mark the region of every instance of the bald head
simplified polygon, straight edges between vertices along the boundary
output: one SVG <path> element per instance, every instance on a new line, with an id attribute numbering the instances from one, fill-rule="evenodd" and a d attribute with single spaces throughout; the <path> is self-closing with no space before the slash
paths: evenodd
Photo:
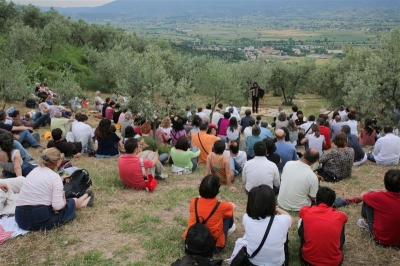
<path id="1" fill-rule="evenodd" d="M 319 153 L 317 149 L 313 148 L 310 148 L 305 151 L 303 158 L 308 161 L 309 165 L 311 165 L 318 161 L 319 159 Z"/>
<path id="2" fill-rule="evenodd" d="M 279 141 L 286 139 L 285 138 L 285 134 L 284 130 L 280 129 L 277 129 L 275 132 L 276 139 Z"/>

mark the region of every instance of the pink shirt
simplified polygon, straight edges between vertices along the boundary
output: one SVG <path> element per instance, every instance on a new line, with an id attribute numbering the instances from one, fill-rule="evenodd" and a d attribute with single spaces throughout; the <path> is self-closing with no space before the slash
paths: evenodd
<path id="1" fill-rule="evenodd" d="M 114 109 L 109 107 L 107 107 L 105 111 L 105 118 L 111 120 L 113 120 Z"/>
<path id="2" fill-rule="evenodd" d="M 65 204 L 64 201 L 64 197 L 63 184 L 60 176 L 56 173 L 50 169 L 46 167 L 42 167 L 38 166 L 29 173 L 26 177 L 26 179 L 20 191 L 16 206 L 30 206 L 39 205 L 52 206 L 54 209 L 59 210 L 63 208 Z"/>

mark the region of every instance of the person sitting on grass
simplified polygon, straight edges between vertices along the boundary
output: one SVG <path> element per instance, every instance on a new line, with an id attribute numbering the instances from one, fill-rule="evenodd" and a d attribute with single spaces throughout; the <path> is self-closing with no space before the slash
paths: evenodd
<path id="1" fill-rule="evenodd" d="M 39 166 L 27 175 L 26 179 L 21 188 L 16 205 L 15 214 L 15 220 L 19 227 L 24 230 L 34 231 L 43 230 L 49 230 L 54 228 L 74 219 L 76 216 L 75 210 L 80 208 L 93 205 L 94 199 L 93 192 L 89 191 L 79 198 L 74 198 L 66 199 L 63 189 L 63 182 L 59 175 L 55 172 L 61 164 L 61 153 L 55 148 L 51 148 L 43 151 L 39 161 Z"/>
<path id="2" fill-rule="evenodd" d="M 111 158 L 119 156 L 119 146 L 123 151 L 123 146 L 120 138 L 116 134 L 111 131 L 111 120 L 107 119 L 104 119 L 99 122 L 99 126 L 95 129 L 95 137 L 98 142 L 98 148 L 95 155 L 96 158 Z"/>
<path id="3" fill-rule="evenodd" d="M 367 154 L 367 159 L 372 162 L 379 164 L 386 165 L 396 165 L 399 163 L 400 153 L 400 138 L 393 134 L 393 127 L 389 125 L 386 125 L 383 130 L 385 135 L 377 140 L 374 147 L 374 151 Z"/>
<path id="4" fill-rule="evenodd" d="M 72 118 L 67 119 L 69 118 L 62 117 L 62 115 L 61 111 L 56 111 L 53 118 L 51 118 L 51 125 L 50 129 L 52 130 L 58 128 L 60 128 L 61 129 L 63 134 L 65 135 L 67 132 L 71 131 L 72 122 L 74 122 L 74 119 Z"/>
<path id="5" fill-rule="evenodd" d="M 190 146 L 188 138 L 185 136 L 181 136 L 176 143 L 175 148 L 174 146 L 171 150 L 171 156 L 175 167 L 181 168 L 185 169 L 186 168 L 191 171 L 193 171 L 197 168 L 198 162 L 197 164 L 197 159 L 200 154 L 200 150 L 195 146 L 194 146 L 190 149 L 189 150 Z"/>
<path id="6" fill-rule="evenodd" d="M 22 159 L 21 154 L 19 150 L 14 148 L 14 142 L 11 136 L 7 134 L 0 134 L 0 166 L 4 169 L 2 173 L 4 177 L 8 178 L 12 177 L 23 176 L 25 177 L 36 167 L 25 161 Z"/>
<path id="7" fill-rule="evenodd" d="M 53 140 L 50 140 L 47 145 L 47 148 L 52 148 L 52 147 L 56 148 L 62 153 L 63 153 L 66 158 L 77 158 L 81 157 L 82 147 L 82 143 L 80 142 L 74 142 L 74 137 L 72 132 L 67 133 L 67 134 L 66 138 L 63 138 L 63 134 L 62 129 L 58 128 L 52 130 L 51 134 Z"/>
<path id="8" fill-rule="evenodd" d="M 357 225 L 369 231 L 370 234 L 376 243 L 384 246 L 393 247 L 400 247 L 400 230 L 397 228 L 400 223 L 400 170 L 396 169 L 391 169 L 386 172 L 384 178 L 384 184 L 386 191 L 380 190 L 370 190 L 362 192 L 360 197 L 363 201 L 361 213 L 362 218 L 357 221 Z"/>
<path id="9" fill-rule="evenodd" d="M 126 153 L 120 156 L 118 162 L 118 169 L 120 178 L 123 183 L 127 187 L 139 190 L 143 190 L 146 189 L 145 182 L 142 172 L 140 162 L 138 143 L 137 139 L 133 138 L 130 138 L 126 141 L 124 146 Z M 154 173 L 155 169 L 155 166 L 158 162 L 158 153 L 156 152 L 151 153 L 154 155 L 152 159 L 142 158 L 144 167 L 148 172 Z"/>
<path id="10" fill-rule="evenodd" d="M 237 188 L 232 185 L 234 178 L 234 165 L 231 166 L 230 160 L 230 156 L 223 155 L 225 148 L 225 142 L 222 140 L 217 140 L 213 146 L 214 151 L 209 153 L 206 164 L 205 176 L 211 173 L 215 175 L 219 178 L 221 184 L 227 184 L 228 188 L 233 191 L 237 191 Z"/>
<path id="11" fill-rule="evenodd" d="M 250 160 L 255 157 L 253 147 L 255 143 L 263 140 L 263 137 L 260 135 L 261 131 L 259 126 L 255 125 L 253 125 L 252 128 L 252 135 L 247 137 L 246 139 L 247 145 L 246 151 L 247 155 L 247 159 Z"/>
<path id="12" fill-rule="evenodd" d="M 139 146 L 139 150 L 142 151 L 147 151 L 145 150 L 156 152 L 158 151 L 158 143 L 150 136 L 151 132 L 151 126 L 150 124 L 146 122 L 141 127 L 142 136 L 138 138 Z M 163 153 L 159 155 L 159 160 L 162 164 L 167 161 L 169 157 L 167 153 Z"/>
<path id="13" fill-rule="evenodd" d="M 335 191 L 327 187 L 320 187 L 317 192 L 316 197 L 316 206 L 306 206 L 301 208 L 299 212 L 299 216 L 301 219 L 301 224 L 298 230 L 301 243 L 299 254 L 301 261 L 307 265 L 341 265 L 343 261 L 343 247 L 345 240 L 345 225 L 348 220 L 347 214 L 336 210 L 333 207 L 336 197 Z"/>
<path id="14" fill-rule="evenodd" d="M 196 223 L 195 207 L 197 210 L 198 217 L 203 217 L 204 220 L 208 218 L 212 210 L 216 205 L 218 201 L 217 196 L 219 192 L 220 184 L 220 179 L 215 175 L 211 174 L 204 177 L 200 185 L 199 190 L 200 197 L 191 198 L 189 210 L 190 214 L 187 227 L 182 236 L 185 240 L 189 229 L 192 225 Z M 215 212 L 205 224 L 207 226 L 215 241 L 214 254 L 218 254 L 222 251 L 226 244 L 228 236 L 236 230 L 236 226 L 234 223 L 233 215 L 236 208 L 235 204 L 231 202 L 225 202 L 221 201 Z"/>

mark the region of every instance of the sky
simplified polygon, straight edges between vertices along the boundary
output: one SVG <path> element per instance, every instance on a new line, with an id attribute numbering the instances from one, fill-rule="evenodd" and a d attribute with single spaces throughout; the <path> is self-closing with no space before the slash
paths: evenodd
<path id="1" fill-rule="evenodd" d="M 87 7 L 100 6 L 107 3 L 114 1 L 112 0 L 12 0 L 14 3 L 19 4 L 26 5 L 31 4 L 36 6 L 57 7 Z"/>

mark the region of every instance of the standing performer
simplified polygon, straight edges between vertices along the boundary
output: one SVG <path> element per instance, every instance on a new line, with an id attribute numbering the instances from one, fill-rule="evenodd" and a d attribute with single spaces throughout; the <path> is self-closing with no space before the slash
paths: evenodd
<path id="1" fill-rule="evenodd" d="M 257 82 L 254 82 L 253 84 L 253 88 L 252 86 L 249 91 L 252 93 L 252 112 L 254 113 L 258 113 L 259 98 L 262 98 L 265 91 L 260 88 L 259 87 Z"/>

